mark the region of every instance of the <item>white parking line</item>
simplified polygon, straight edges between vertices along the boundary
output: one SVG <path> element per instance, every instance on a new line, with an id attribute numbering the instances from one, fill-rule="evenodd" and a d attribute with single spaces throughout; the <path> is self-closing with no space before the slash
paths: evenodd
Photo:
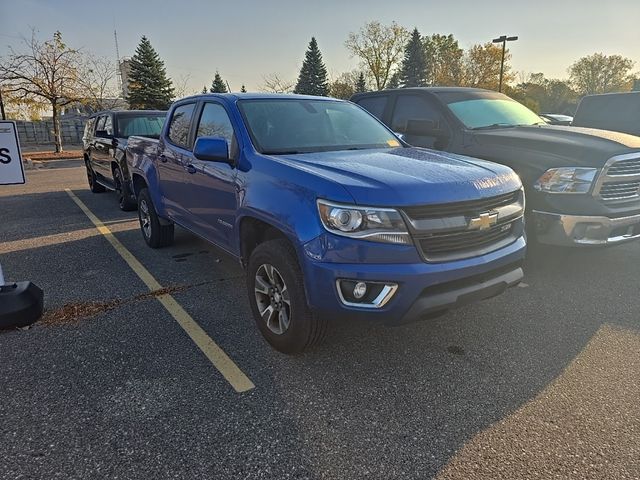
<path id="1" fill-rule="evenodd" d="M 180 305 L 169 293 L 157 296 L 158 300 L 215 367 L 237 392 L 244 392 L 252 389 L 256 386 L 251 381 L 216 343 Z M 108 227 L 97 217 L 87 207 L 70 189 L 64 189 L 67 193 L 91 221 L 99 232 L 105 237 L 119 254 L 151 291 L 158 290 L 163 287 L 128 249 L 116 238 Z"/>

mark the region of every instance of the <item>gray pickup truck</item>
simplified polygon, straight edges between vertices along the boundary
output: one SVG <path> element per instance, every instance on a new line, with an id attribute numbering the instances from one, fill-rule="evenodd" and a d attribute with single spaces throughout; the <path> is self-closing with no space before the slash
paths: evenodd
<path id="1" fill-rule="evenodd" d="M 568 246 L 612 245 L 640 238 L 640 137 L 602 130 L 549 125 L 528 108 L 500 93 L 474 88 L 433 87 L 429 88 L 412 88 L 357 94 L 350 99 L 375 115 L 412 145 L 461 154 L 509 165 L 521 178 L 526 192 L 528 229 L 532 237 L 543 243 Z"/>

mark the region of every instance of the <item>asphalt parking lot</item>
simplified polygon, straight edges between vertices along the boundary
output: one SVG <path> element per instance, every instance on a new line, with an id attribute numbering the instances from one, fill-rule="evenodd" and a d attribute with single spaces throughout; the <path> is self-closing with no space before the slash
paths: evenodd
<path id="1" fill-rule="evenodd" d="M 223 252 L 179 229 L 173 247 L 150 250 L 141 238 L 135 212 L 120 212 L 113 193 L 93 194 L 87 190 L 84 169 L 74 160 L 27 172 L 27 186 L 0 187 L 0 260 L 8 280 L 32 280 L 45 290 L 46 316 L 30 329 L 0 331 L 0 478 L 73 478 L 352 479 L 640 478 L 640 243 L 605 250 L 567 251 L 536 249 L 528 256 L 524 284 L 496 298 L 454 311 L 433 320 L 392 328 L 358 321 L 335 325 L 326 343 L 302 356 L 287 357 L 268 347 L 255 327 L 246 298 L 243 271 Z M 165 306 L 168 294 L 249 382 L 235 384 L 223 375 L 230 364 L 212 362 Z M 149 295 L 150 289 L 80 207 L 74 196 L 103 224 L 163 290 Z"/>

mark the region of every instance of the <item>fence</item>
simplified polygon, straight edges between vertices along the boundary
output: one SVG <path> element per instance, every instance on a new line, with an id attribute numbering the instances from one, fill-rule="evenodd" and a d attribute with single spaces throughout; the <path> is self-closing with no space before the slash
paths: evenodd
<path id="1" fill-rule="evenodd" d="M 18 120 L 16 123 L 20 143 L 24 145 L 33 144 L 43 144 L 54 143 L 53 126 L 53 120 L 34 121 L 22 121 Z M 82 142 L 82 138 L 85 118 L 80 117 L 75 117 L 71 119 L 60 118 L 61 127 L 62 141 L 64 143 L 78 144 Z"/>

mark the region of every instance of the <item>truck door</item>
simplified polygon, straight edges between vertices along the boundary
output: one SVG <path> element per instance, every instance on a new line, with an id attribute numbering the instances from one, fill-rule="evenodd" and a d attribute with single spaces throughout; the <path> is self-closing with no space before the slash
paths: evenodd
<path id="1" fill-rule="evenodd" d="M 238 192 L 236 180 L 236 169 L 228 163 L 222 162 L 198 160 L 190 153 L 187 170 L 191 185 L 191 194 L 188 199 L 187 209 L 195 232 L 201 235 L 225 249 L 231 250 L 234 242 L 231 242 L 238 203 Z M 229 116 L 223 105 L 213 101 L 203 103 L 197 126 L 195 138 L 204 137 L 220 137 L 227 140 L 232 158 L 237 158 L 237 141 L 233 126 Z"/>
<path id="2" fill-rule="evenodd" d="M 425 95 L 399 93 L 396 97 L 390 124 L 391 129 L 395 132 L 402 133 L 405 141 L 411 145 L 441 150 L 445 150 L 451 138 L 451 130 L 439 106 Z M 413 128 L 410 127 L 413 121 Z"/>
<path id="3" fill-rule="evenodd" d="M 99 117 L 92 143 L 93 143 L 91 155 L 92 165 L 95 173 L 98 174 L 102 182 L 108 185 L 112 185 L 112 177 L 110 168 L 113 145 L 113 120 L 111 115 L 106 114 Z"/>
<path id="4" fill-rule="evenodd" d="M 165 210 L 170 218 L 181 225 L 189 228 L 187 211 L 185 207 L 190 195 L 190 186 L 186 171 L 186 167 L 192 145 L 191 125 L 196 105 L 195 102 L 177 106 L 168 120 L 169 126 L 166 136 L 160 136 L 156 167 L 160 181 L 160 192 Z"/>

